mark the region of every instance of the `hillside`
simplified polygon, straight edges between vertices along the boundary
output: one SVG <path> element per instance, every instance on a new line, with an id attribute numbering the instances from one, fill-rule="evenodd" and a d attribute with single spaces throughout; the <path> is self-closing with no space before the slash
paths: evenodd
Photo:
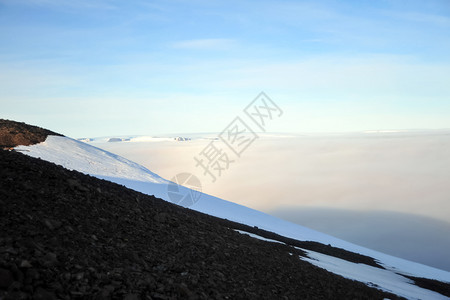
<path id="1" fill-rule="evenodd" d="M 4 294 L 10 299 L 30 297 L 36 293 L 36 299 L 59 298 L 122 298 L 128 295 L 128 299 L 224 298 L 237 299 L 311 298 L 316 299 L 355 298 L 359 299 L 387 297 L 394 300 L 398 295 L 411 299 L 449 299 L 450 293 L 450 274 L 444 271 L 379 253 L 273 217 L 257 211 L 205 194 L 189 209 L 172 204 L 167 197 L 167 185 L 171 183 L 139 165 L 114 154 L 72 139 L 53 135 L 49 130 L 45 142 L 30 146 L 18 146 L 12 151 L 1 151 L 0 162 L 0 233 L 0 300 Z M 14 122 L 17 130 L 8 129 L 11 135 L 20 135 L 26 124 Z M 397 294 L 386 296 L 380 290 Z M 32 273 L 32 278 L 27 280 L 28 272 Z M 35 271 L 43 275 L 33 277 Z M 148 285 L 148 280 L 158 283 Z"/>
<path id="2" fill-rule="evenodd" d="M 48 135 L 63 136 L 59 134 L 36 126 L 32 126 L 27 124 L 9 120 L 0 119 L 0 148 L 11 148 L 15 147 L 19 145 L 26 145 L 24 146 L 40 143 L 45 141 Z"/>
<path id="3" fill-rule="evenodd" d="M 278 243 L 267 243 L 238 233 L 219 220 L 125 188 L 116 184 L 101 180 L 14 152 L 0 151 L 0 226 L 2 233 L 0 240 L 0 299 L 25 299 L 32 296 L 36 299 L 77 298 L 121 299 L 174 299 L 178 298 L 201 299 L 332 299 L 380 299 L 397 297 L 330 273 L 299 259 L 303 252 L 292 247 Z"/>

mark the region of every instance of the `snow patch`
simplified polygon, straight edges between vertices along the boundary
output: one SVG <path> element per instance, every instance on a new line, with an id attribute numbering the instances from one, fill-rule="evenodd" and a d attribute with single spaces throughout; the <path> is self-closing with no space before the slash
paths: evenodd
<path id="1" fill-rule="evenodd" d="M 413 281 L 389 270 L 385 270 L 362 264 L 358 264 L 334 257 L 312 251 L 298 248 L 306 252 L 309 258 L 301 257 L 299 258 L 319 267 L 349 279 L 360 281 L 371 287 L 373 287 L 410 299 L 450 299 L 444 295 L 416 286 Z"/>

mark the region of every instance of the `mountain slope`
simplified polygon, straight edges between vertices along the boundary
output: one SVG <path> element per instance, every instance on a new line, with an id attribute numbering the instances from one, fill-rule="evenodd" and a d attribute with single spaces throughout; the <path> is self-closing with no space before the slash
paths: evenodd
<path id="1" fill-rule="evenodd" d="M 116 184 L 64 169 L 53 164 L 17 153 L 0 150 L 0 278 L 0 299 L 7 299 L 247 299 L 398 299 L 395 296 L 327 272 L 299 259 L 305 252 L 283 244 L 263 242 L 228 228 L 234 224 L 224 224 L 225 220 L 220 220 L 125 188 Z"/>
<path id="2" fill-rule="evenodd" d="M 30 156 L 39 158 L 100 178 L 109 180 L 123 185 L 135 190 L 169 201 L 171 201 L 167 194 L 167 185 L 171 182 L 162 178 L 143 167 L 121 157 L 79 141 L 64 137 L 49 136 L 45 142 L 30 146 L 20 146 L 15 149 L 21 151 Z M 428 278 L 444 280 L 450 282 L 450 273 L 388 256 L 341 240 L 304 227 L 279 219 L 258 211 L 208 195 L 203 193 L 198 201 L 189 208 L 205 213 L 263 229 L 294 239 L 320 242 L 351 251 L 374 257 L 389 266 L 390 265 L 413 275 L 420 275 Z M 420 270 L 420 274 L 415 274 L 415 270 Z M 187 189 L 180 186 L 181 191 Z"/>
<path id="3" fill-rule="evenodd" d="M 345 242 L 318 232 L 287 222 L 248 208 L 207 195 L 202 194 L 198 202 L 194 204 L 191 208 L 201 212 L 249 225 L 227 224 L 226 226 L 258 234 L 258 238 L 263 236 L 275 239 L 291 245 L 333 256 L 332 258 L 321 257 L 322 261 L 316 260 L 318 265 L 336 273 L 373 285 L 373 282 L 379 282 L 377 287 L 413 299 L 447 299 L 444 296 L 413 285 L 414 282 L 403 276 L 395 277 L 397 281 L 393 284 L 379 280 L 383 270 L 373 267 L 380 266 L 393 275 L 399 273 L 416 278 L 424 278 L 427 287 L 435 286 L 426 279 L 433 279 L 450 282 L 450 273 L 390 256 Z M 75 140 L 63 137 L 49 136 L 44 143 L 27 147 L 16 147 L 17 151 L 47 160 L 81 172 L 122 184 L 135 190 L 167 200 L 167 186 L 169 182 L 146 169 L 134 163 L 110 153 Z M 352 274 L 340 272 L 330 267 L 330 263 L 335 265 L 336 256 L 354 262 L 350 267 Z M 363 271 L 369 276 L 361 276 L 360 263 L 368 264 L 372 269 Z M 443 288 L 433 289 L 445 295 L 448 291 L 448 285 L 443 284 Z M 347 251 L 362 253 L 359 256 Z M 310 252 L 310 257 L 314 257 L 314 253 Z M 187 188 L 179 187 L 185 192 Z M 323 246 L 330 244 L 335 247 Z M 297 240 L 314 242 L 300 242 Z M 375 258 L 378 263 L 369 257 Z"/>

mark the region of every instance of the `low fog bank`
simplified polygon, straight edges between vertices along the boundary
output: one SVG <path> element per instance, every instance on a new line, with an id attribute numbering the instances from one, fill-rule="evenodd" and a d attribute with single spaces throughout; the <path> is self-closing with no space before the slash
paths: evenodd
<path id="1" fill-rule="evenodd" d="M 180 142 L 168 139 L 159 141 L 145 142 L 94 143 L 94 145 L 139 163 L 165 178 L 170 179 L 178 173 L 187 172 L 195 174 L 202 181 L 203 192 L 268 213 L 272 213 L 295 222 L 384 252 L 449 270 L 450 264 L 448 256 L 450 229 L 448 225 L 450 212 L 450 130 L 427 133 L 374 133 L 285 137 L 275 136 L 257 139 L 238 159 L 229 154 L 234 161 L 214 183 L 195 164 L 194 158 L 209 144 L 211 140 L 195 139 Z M 362 210 L 375 212 L 359 215 L 344 210 Z M 303 207 L 289 214 L 281 212 L 288 207 Z M 308 207 L 328 210 L 307 211 Z M 394 213 L 386 214 L 378 211 L 390 211 Z"/>
<path id="2" fill-rule="evenodd" d="M 385 253 L 445 270 L 450 271 L 450 258 L 448 254 L 450 249 L 450 223 L 420 216 L 384 211 L 359 211 L 319 208 L 281 207 L 268 213 L 294 223 L 329 234 L 347 241 Z"/>
<path id="3" fill-rule="evenodd" d="M 429 134 L 420 133 L 380 133 L 324 136 L 274 137 L 257 139 L 239 158 L 229 155 L 234 161 L 213 184 L 201 168 L 195 166 L 194 156 L 198 155 L 211 140 L 143 142 L 99 143 L 93 144 L 104 149 L 123 156 L 144 165 L 152 171 L 168 179 L 182 172 L 189 172 L 198 176 L 202 183 L 204 192 L 247 206 L 264 211 L 270 211 L 282 206 L 301 206 L 369 210 L 383 210 L 422 215 L 446 221 L 450 213 L 450 132 L 434 132 Z"/>

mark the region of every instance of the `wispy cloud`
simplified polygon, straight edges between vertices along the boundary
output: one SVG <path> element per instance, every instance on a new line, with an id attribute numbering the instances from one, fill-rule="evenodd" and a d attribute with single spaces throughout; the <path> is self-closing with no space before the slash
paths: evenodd
<path id="1" fill-rule="evenodd" d="M 26 5 L 41 6 L 57 8 L 88 9 L 116 9 L 117 7 L 113 5 L 109 2 L 101 0 L 101 1 L 77 0 L 78 1 L 62 0 L 16 0 L 12 3 L 22 5 Z M 0 3 L 7 4 L 11 4 L 12 1 L 0 0 Z"/>
<path id="2" fill-rule="evenodd" d="M 177 41 L 171 45 L 175 48 L 183 49 L 200 50 L 220 50 L 229 49 L 235 47 L 237 43 L 235 40 L 232 39 L 215 38 L 211 39 L 197 39 Z"/>
<path id="3" fill-rule="evenodd" d="M 395 17 L 396 18 L 414 22 L 427 23 L 443 26 L 450 26 L 450 17 L 444 16 L 443 15 L 429 14 L 414 12 L 412 12 L 394 13 L 389 12 L 385 14 Z"/>
<path id="4" fill-rule="evenodd" d="M 161 107 L 154 99 L 200 99 L 198 106 L 212 111 L 218 105 L 227 106 L 252 97 L 256 91 L 264 90 L 285 101 L 292 107 L 291 118 L 287 115 L 284 130 L 303 127 L 297 120 L 308 108 L 312 114 L 324 115 L 319 124 L 311 117 L 310 127 L 313 131 L 335 129 L 338 124 L 343 124 L 341 130 L 382 128 L 449 127 L 448 80 L 450 72 L 450 43 L 448 37 L 448 13 L 440 7 L 418 1 L 407 9 L 388 1 L 384 3 L 337 3 L 333 1 L 281 1 L 265 0 L 256 4 L 249 1 L 220 2 L 214 1 L 161 1 L 132 0 L 128 2 L 104 0 L 0 0 L 0 38 L 2 45 L 0 53 L 0 102 L 10 101 L 10 111 L 17 109 L 13 101 L 22 100 L 32 102 L 37 99 L 74 97 L 94 99 L 116 97 L 139 108 L 142 103 L 138 99 L 148 99 L 148 106 Z M 342 122 L 340 107 L 355 107 L 352 121 Z M 185 123 L 203 122 L 213 128 L 218 121 L 200 116 Z M 382 108 L 369 111 L 373 116 L 369 124 L 366 117 L 357 118 L 359 111 L 365 112 L 375 105 Z M 393 107 L 397 109 L 389 118 L 384 114 Z M 49 107 L 50 111 L 60 114 L 60 108 Z M 36 113 L 28 105 L 23 106 L 31 113 Z M 163 121 L 172 114 L 168 111 L 167 116 L 160 115 Z M 86 121 L 86 116 L 82 114 L 78 118 Z M 166 126 L 181 126 L 173 122 Z M 197 112 L 189 107 L 188 113 Z M 99 123 L 94 117 L 92 124 Z"/>

